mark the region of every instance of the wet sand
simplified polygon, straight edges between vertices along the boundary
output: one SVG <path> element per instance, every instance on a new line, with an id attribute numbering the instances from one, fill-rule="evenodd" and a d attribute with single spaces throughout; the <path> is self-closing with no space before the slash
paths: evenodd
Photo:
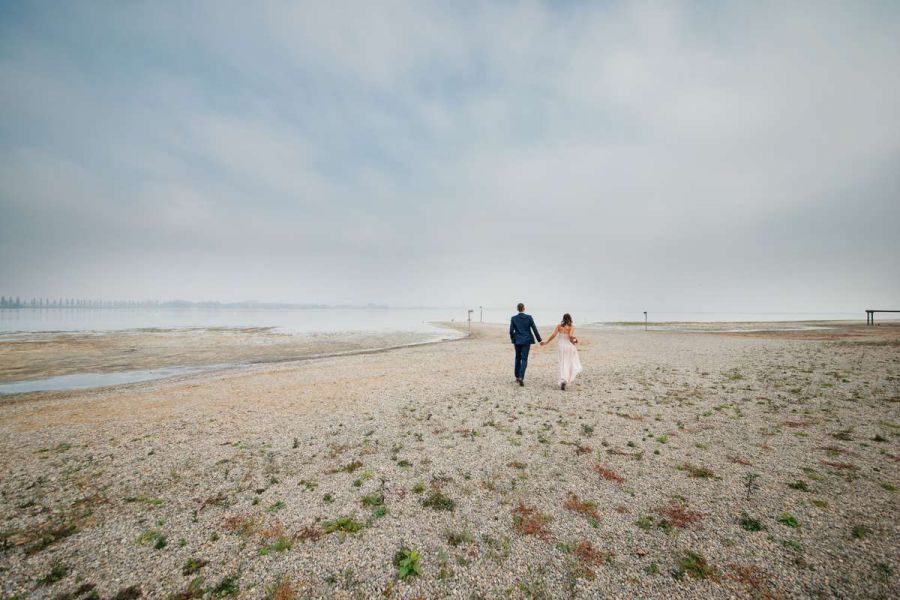
<path id="1" fill-rule="evenodd" d="M 113 332 L 64 332 L 8 334 L 0 338 L 0 383 L 27 380 L 78 373 L 105 373 L 145 369 L 197 367 L 288 361 L 316 356 L 352 353 L 422 343 L 434 340 L 437 335 L 429 333 L 401 332 L 368 333 L 360 332 L 297 334 L 279 333 L 270 328 L 204 328 L 200 329 L 144 329 Z"/>

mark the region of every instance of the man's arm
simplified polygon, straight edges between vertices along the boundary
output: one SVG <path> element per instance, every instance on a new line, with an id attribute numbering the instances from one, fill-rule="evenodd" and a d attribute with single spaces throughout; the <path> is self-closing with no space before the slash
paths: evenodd
<path id="1" fill-rule="evenodd" d="M 511 318 L 510 322 L 509 333 L 511 341 L 511 343 L 515 343 L 515 336 L 514 338 L 515 330 L 514 319 Z"/>
<path id="2" fill-rule="evenodd" d="M 532 317 L 530 320 L 530 326 L 534 333 L 538 342 L 542 341 L 540 334 Z"/>

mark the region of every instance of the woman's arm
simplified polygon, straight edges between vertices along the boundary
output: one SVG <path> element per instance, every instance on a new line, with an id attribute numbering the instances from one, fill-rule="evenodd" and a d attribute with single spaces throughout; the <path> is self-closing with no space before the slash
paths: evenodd
<path id="1" fill-rule="evenodd" d="M 546 341 L 543 341 L 539 344 L 542 346 L 550 343 L 556 336 L 559 331 L 560 327 L 561 326 L 557 325 L 553 333 Z"/>
<path id="2" fill-rule="evenodd" d="M 569 334 L 570 340 L 571 340 L 573 344 L 577 344 L 579 340 L 575 337 L 574 332 L 575 328 L 573 324 L 570 327 Z"/>

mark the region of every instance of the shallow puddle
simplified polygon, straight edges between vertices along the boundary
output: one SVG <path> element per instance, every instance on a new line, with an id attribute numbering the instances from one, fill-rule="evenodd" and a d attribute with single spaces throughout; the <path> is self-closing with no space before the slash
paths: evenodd
<path id="1" fill-rule="evenodd" d="M 91 388 L 125 384 L 196 373 L 221 367 L 170 367 L 168 368 L 148 369 L 101 373 L 81 373 L 56 376 L 39 379 L 0 383 L 0 395 L 7 395 L 43 391 L 55 391 Z"/>

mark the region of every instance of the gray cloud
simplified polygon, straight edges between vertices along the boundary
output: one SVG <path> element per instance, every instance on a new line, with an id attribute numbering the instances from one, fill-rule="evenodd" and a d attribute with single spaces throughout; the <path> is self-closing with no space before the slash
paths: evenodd
<path id="1" fill-rule="evenodd" d="M 425 304 L 471 303 L 504 306 L 513 298 L 528 297 L 531 303 L 622 311 L 640 305 L 665 310 L 858 310 L 864 305 L 900 302 L 898 167 L 900 163 L 900 46 L 896 34 L 900 11 L 890 3 L 625 4 L 613 6 L 547 3 L 450 5 L 421 3 L 266 3 L 262 8 L 218 3 L 6 7 L 0 20 L 0 279 L 10 294 L 163 297 Z"/>

